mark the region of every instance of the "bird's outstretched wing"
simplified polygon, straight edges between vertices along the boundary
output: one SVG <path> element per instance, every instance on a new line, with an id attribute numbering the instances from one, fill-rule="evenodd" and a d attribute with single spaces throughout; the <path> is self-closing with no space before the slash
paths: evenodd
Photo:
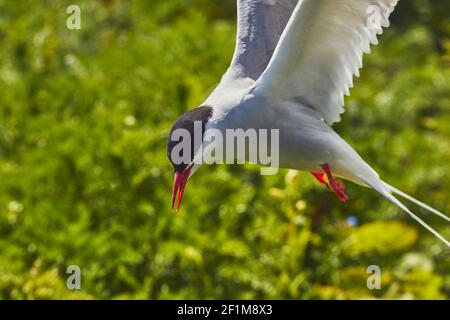
<path id="1" fill-rule="evenodd" d="M 299 0 L 237 0 L 238 14 L 238 27 L 235 52 L 229 69 L 226 74 L 234 78 L 250 78 L 256 81 L 266 68 L 278 43 L 281 35 Z"/>
<path id="2" fill-rule="evenodd" d="M 382 33 L 384 27 L 389 27 L 389 17 L 399 0 L 303 0 L 296 7 L 288 24 L 266 69 L 255 85 L 255 89 L 259 88 L 266 94 L 285 100 L 295 100 L 316 110 L 327 123 L 331 124 L 340 120 L 340 114 L 344 112 L 344 95 L 349 95 L 349 90 L 353 85 L 353 75 L 359 76 L 359 70 L 362 66 L 363 53 L 370 53 L 370 44 L 377 44 L 377 35 Z"/>

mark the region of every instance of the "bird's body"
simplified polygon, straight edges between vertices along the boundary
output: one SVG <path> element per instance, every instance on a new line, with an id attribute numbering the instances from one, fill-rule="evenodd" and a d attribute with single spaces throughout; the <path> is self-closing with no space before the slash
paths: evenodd
<path id="1" fill-rule="evenodd" d="M 253 87 L 233 91 L 235 92 L 231 94 L 224 91 L 221 95 L 216 92 L 216 99 L 210 98 L 203 104 L 213 106 L 213 115 L 206 128 L 218 129 L 225 133 L 225 129 L 241 129 L 245 130 L 252 129 L 279 129 L 279 167 L 288 168 L 311 172 L 321 171 L 321 165 L 327 163 L 332 167 L 335 175 L 362 185 L 366 184 L 356 175 L 359 171 L 368 174 L 376 174 L 351 147 L 329 125 L 322 121 L 314 110 L 298 102 L 284 101 L 275 101 L 263 95 L 253 94 Z"/>
<path id="2" fill-rule="evenodd" d="M 205 124 L 205 129 L 216 129 L 224 134 L 227 129 L 279 129 L 279 166 L 311 172 L 317 179 L 335 192 L 343 202 L 347 200 L 343 186 L 335 177 L 340 177 L 373 189 L 398 206 L 449 246 L 449 242 L 415 215 L 392 194 L 398 195 L 449 221 L 449 217 L 394 188 L 380 179 L 378 174 L 364 161 L 360 155 L 333 130 L 332 124 L 340 120 L 340 114 L 344 112 L 344 95 L 349 95 L 349 90 L 353 85 L 353 76 L 358 76 L 362 63 L 363 53 L 370 53 L 370 44 L 377 44 L 377 35 L 382 33 L 382 28 L 389 25 L 388 19 L 399 0 L 238 0 L 238 31 L 236 49 L 231 65 L 217 87 L 202 105 L 210 109 L 209 114 L 199 113 L 197 118 Z M 178 191 L 180 203 L 186 181 L 195 169 L 193 163 L 188 163 L 180 171 L 176 170 L 176 179 L 174 197 Z M 173 162 L 171 156 L 172 147 L 168 147 L 169 158 Z"/>

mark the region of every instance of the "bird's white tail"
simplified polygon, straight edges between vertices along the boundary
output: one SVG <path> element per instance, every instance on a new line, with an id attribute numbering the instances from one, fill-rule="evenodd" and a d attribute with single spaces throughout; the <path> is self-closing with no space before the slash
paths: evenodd
<path id="1" fill-rule="evenodd" d="M 450 218 L 441 212 L 408 195 L 401 191 L 386 183 L 382 181 L 378 179 L 371 179 L 372 181 L 363 180 L 364 182 L 382 195 L 400 208 L 404 211 L 425 228 L 447 245 L 447 247 L 450 247 L 450 242 L 445 239 L 442 235 L 416 215 L 412 211 L 396 198 L 393 194 L 395 194 L 405 199 L 410 201 L 428 211 L 450 222 Z"/>

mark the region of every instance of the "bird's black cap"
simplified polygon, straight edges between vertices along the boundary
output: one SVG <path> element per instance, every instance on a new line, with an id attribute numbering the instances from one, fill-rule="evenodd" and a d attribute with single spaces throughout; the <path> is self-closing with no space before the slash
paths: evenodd
<path id="1" fill-rule="evenodd" d="M 171 130 L 168 138 L 167 149 L 167 155 L 174 168 L 176 172 L 183 172 L 187 167 L 190 164 L 188 163 L 175 164 L 171 157 L 172 149 L 181 141 L 175 141 L 171 139 L 173 132 L 177 129 L 183 129 L 187 130 L 190 134 L 191 140 L 191 151 L 190 160 L 192 161 L 196 152 L 200 145 L 195 145 L 195 140 L 203 141 L 203 135 L 205 131 L 206 124 L 211 117 L 213 113 L 213 108 L 209 106 L 201 106 L 189 111 L 185 113 L 177 119 L 173 126 Z M 202 139 L 194 139 L 194 123 L 199 120 L 202 124 Z"/>

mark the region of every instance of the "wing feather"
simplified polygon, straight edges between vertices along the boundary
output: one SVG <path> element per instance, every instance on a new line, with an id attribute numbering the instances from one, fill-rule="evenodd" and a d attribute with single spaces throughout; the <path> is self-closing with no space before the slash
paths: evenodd
<path id="1" fill-rule="evenodd" d="M 235 52 L 229 69 L 227 74 L 233 78 L 250 78 L 253 80 L 257 80 L 266 68 L 269 62 L 288 21 L 292 14 L 299 0 L 237 0 L 238 14 L 238 27 Z"/>
<path id="2" fill-rule="evenodd" d="M 363 66 L 363 53 L 370 53 L 370 45 L 378 44 L 377 36 L 383 32 L 382 27 L 389 27 L 389 17 L 399 0 L 303 0 L 297 6 L 279 41 L 276 49 L 267 68 L 255 84 L 255 88 L 261 89 L 264 94 L 285 100 L 299 100 L 318 111 L 326 122 L 331 124 L 340 120 L 340 114 L 344 112 L 344 95 L 349 95 L 349 91 L 353 86 L 353 76 L 359 76 L 359 69 Z"/>

